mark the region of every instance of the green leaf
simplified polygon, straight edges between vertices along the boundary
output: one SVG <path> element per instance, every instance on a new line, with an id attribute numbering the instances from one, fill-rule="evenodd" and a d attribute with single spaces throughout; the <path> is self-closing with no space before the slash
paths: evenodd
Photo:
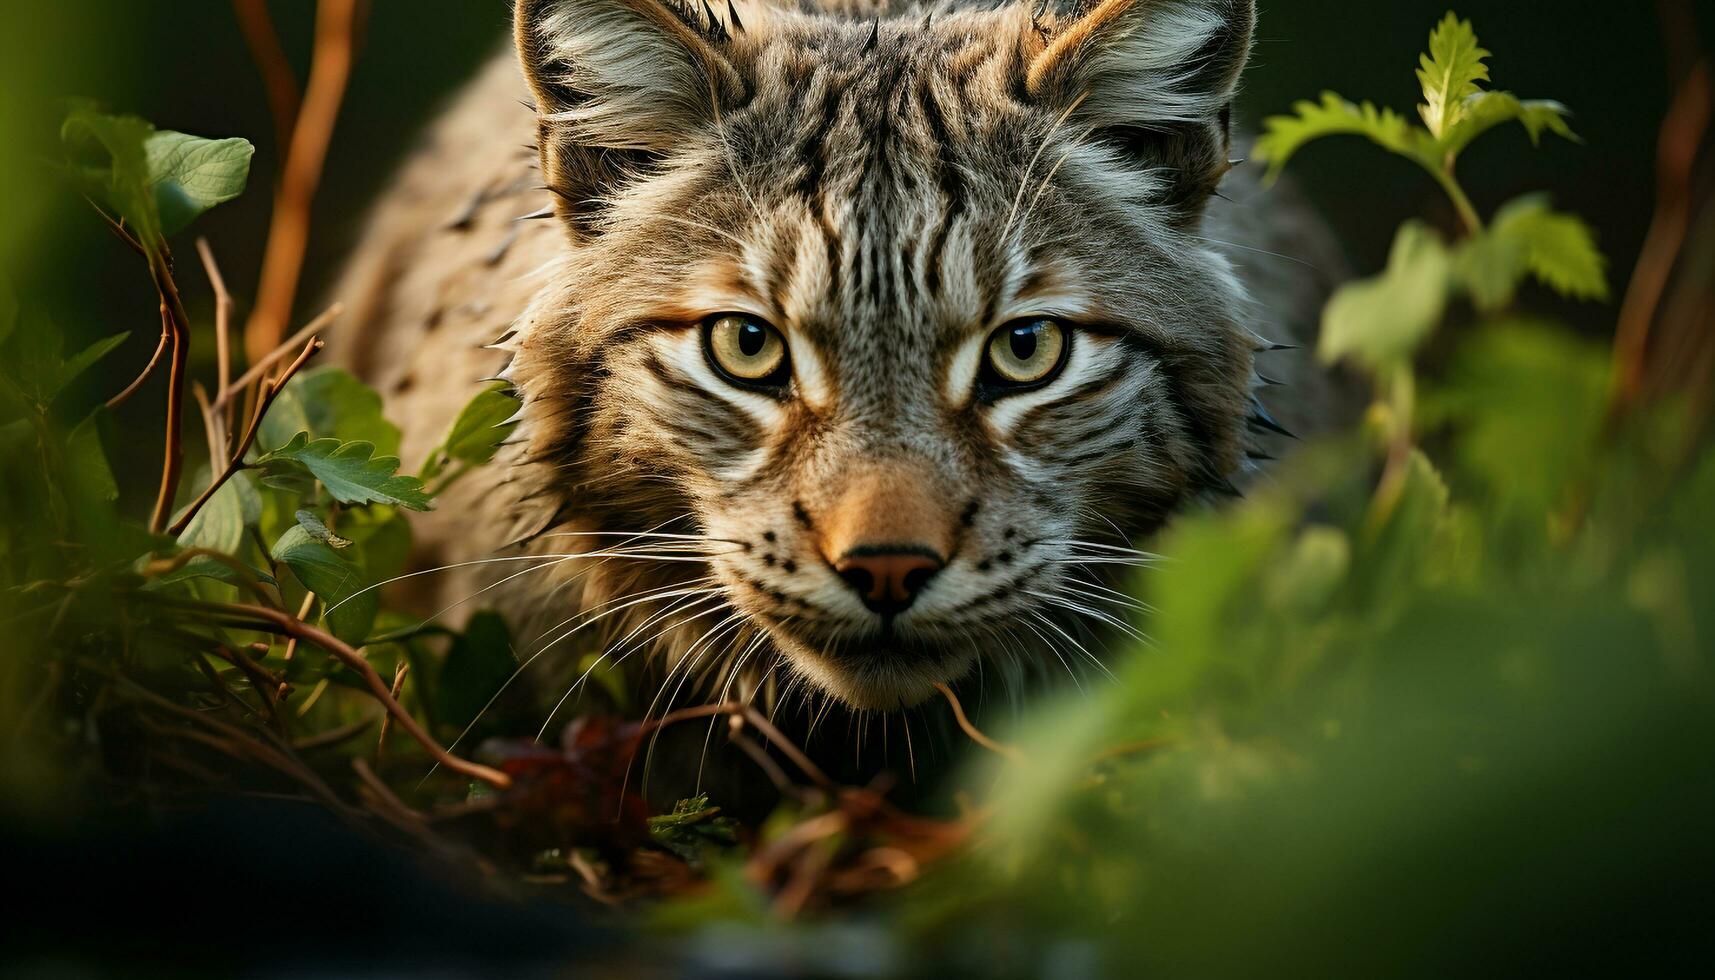
<path id="1" fill-rule="evenodd" d="M 1553 211 L 1545 195 L 1530 195 L 1511 202 L 1498 211 L 1491 227 L 1491 234 L 1516 242 L 1523 253 L 1526 267 L 1540 282 L 1564 296 L 1587 300 L 1606 300 L 1609 295 L 1605 258 L 1597 245 L 1593 230 L 1577 216 Z"/>
<path id="2" fill-rule="evenodd" d="M 64 337 L 59 327 L 49 316 L 37 309 L 31 308 L 24 311 L 7 347 L 8 370 L 16 382 L 19 390 L 41 407 L 47 407 L 74 381 L 96 363 L 123 343 L 129 335 L 123 334 L 97 341 L 68 359 L 62 356 Z"/>
<path id="3" fill-rule="evenodd" d="M 648 826 L 651 837 L 659 844 L 669 849 L 696 868 L 703 863 L 710 849 L 731 847 L 740 843 L 737 833 L 738 821 L 721 815 L 721 807 L 710 805 L 708 794 L 702 794 L 693 798 L 679 800 L 671 813 L 648 817 Z"/>
<path id="4" fill-rule="evenodd" d="M 337 549 L 344 549 L 352 545 L 352 541 L 334 534 L 313 512 L 305 509 L 298 509 L 295 514 L 298 525 L 314 539 Z"/>
<path id="5" fill-rule="evenodd" d="M 1433 138 L 1425 131 L 1410 124 L 1404 117 L 1390 109 L 1379 108 L 1371 103 L 1354 104 L 1331 92 L 1324 92 L 1320 102 L 1300 101 L 1294 104 L 1294 114 L 1271 117 L 1265 121 L 1265 131 L 1253 146 L 1253 154 L 1269 164 L 1269 179 L 1276 178 L 1290 158 L 1305 145 L 1320 138 L 1336 135 L 1360 135 L 1393 152 L 1409 158 L 1431 170 L 1438 170 L 1441 162 Z"/>
<path id="6" fill-rule="evenodd" d="M 295 463 L 304 466 L 338 501 L 356 504 L 381 503 L 427 511 L 431 502 L 418 479 L 397 474 L 399 460 L 395 456 L 374 456 L 374 446 L 366 442 L 344 442 L 331 438 L 310 441 L 307 434 L 300 432 L 284 446 L 261 457 L 256 464 L 266 467 L 283 462 Z"/>
<path id="7" fill-rule="evenodd" d="M 151 580 L 150 587 L 157 588 L 175 583 L 200 579 L 207 579 L 235 586 L 241 586 L 247 584 L 238 571 L 229 565 L 206 556 L 199 555 L 185 563 L 181 568 Z M 278 583 L 268 572 L 245 565 L 257 581 L 277 587 Z"/>
<path id="8" fill-rule="evenodd" d="M 203 213 L 220 204 L 238 197 L 245 189 L 254 148 L 250 142 L 241 138 L 211 140 L 171 131 L 156 131 L 149 136 L 144 147 L 149 179 L 164 234 L 171 235 L 183 229 Z"/>
<path id="9" fill-rule="evenodd" d="M 56 394 L 91 367 L 125 342 L 131 334 L 122 333 L 95 342 L 65 361 L 56 372 L 52 390 Z"/>
<path id="10" fill-rule="evenodd" d="M 1481 92 L 1468 99 L 1455 123 L 1443 132 L 1438 141 L 1438 149 L 1445 155 L 1456 156 L 1477 137 L 1496 126 L 1513 121 L 1521 123 L 1528 132 L 1533 144 L 1539 143 L 1543 132 L 1550 132 L 1577 143 L 1578 138 L 1566 121 L 1569 111 L 1563 104 L 1550 100 L 1521 100 L 1509 92 Z"/>
<path id="11" fill-rule="evenodd" d="M 1319 354 L 1328 363 L 1348 357 L 1375 369 L 1405 360 L 1443 319 L 1453 270 L 1453 256 L 1438 235 L 1424 223 L 1413 221 L 1404 223 L 1397 234 L 1386 271 L 1379 276 L 1345 285 L 1333 296 L 1324 311 Z"/>
<path id="12" fill-rule="evenodd" d="M 1462 344 L 1442 384 L 1427 397 L 1425 410 L 1459 424 L 1453 442 L 1453 454 L 1463 471 L 1502 498 L 1517 502 L 1539 516 L 1578 484 L 1578 473 L 1593 459 L 1603 421 L 1610 377 L 1607 350 L 1572 336 L 1552 325 L 1519 320 L 1487 324 Z"/>
<path id="13" fill-rule="evenodd" d="M 1511 304 L 1518 285 L 1526 273 L 1526 248 L 1516 237 L 1498 234 L 1491 228 L 1471 236 L 1459 244 L 1455 252 L 1454 276 L 1469 294 L 1475 306 L 1485 312 L 1495 312 Z"/>
<path id="14" fill-rule="evenodd" d="M 143 247 L 153 251 L 161 237 L 181 231 L 205 211 L 239 195 L 244 190 L 254 149 L 248 141 L 238 138 L 211 140 L 157 128 L 140 117 L 109 115 L 87 104 L 73 106 L 61 128 L 62 141 L 83 157 L 69 168 L 91 193 L 124 219 Z M 87 150 L 99 147 L 106 159 L 90 160 Z"/>
<path id="15" fill-rule="evenodd" d="M 428 481 L 438 474 L 448 462 L 456 461 L 471 465 L 480 465 L 489 461 L 517 424 L 514 420 L 520 409 L 520 402 L 511 392 L 511 385 L 499 381 L 478 394 L 460 413 L 442 444 L 425 464 L 423 478 Z"/>
<path id="16" fill-rule="evenodd" d="M 104 410 L 99 410 L 82 421 L 67 435 L 64 453 L 65 479 L 68 495 L 90 501 L 113 502 L 119 498 L 119 489 L 107 459 L 98 431 L 99 417 Z"/>
<path id="17" fill-rule="evenodd" d="M 266 448 L 282 447 L 300 432 L 306 432 L 313 438 L 331 438 L 346 442 L 368 442 L 384 455 L 397 455 L 400 447 L 400 430 L 385 419 L 380 395 L 346 371 L 336 367 L 323 367 L 304 372 L 295 377 L 277 397 L 263 421 L 259 434 L 259 445 Z"/>
<path id="18" fill-rule="evenodd" d="M 503 619 L 493 611 L 481 611 L 472 616 L 463 634 L 454 641 L 441 670 L 436 686 L 437 717 L 440 722 L 462 728 L 470 723 L 516 672 L 517 662 L 510 635 Z"/>
<path id="19" fill-rule="evenodd" d="M 1431 134 L 1439 138 L 1456 124 L 1465 111 L 1467 99 L 1479 92 L 1478 82 L 1488 80 L 1489 75 L 1485 60 L 1491 53 L 1480 47 L 1471 22 L 1462 20 L 1450 11 L 1430 35 L 1428 53 L 1421 56 L 1417 74 L 1426 102 L 1420 106 L 1420 113 Z"/>
<path id="20" fill-rule="evenodd" d="M 147 249 L 154 252 L 162 235 L 160 215 L 150 183 L 146 143 L 155 130 L 150 123 L 136 116 L 115 116 L 100 112 L 89 104 L 73 106 L 61 128 L 61 137 L 71 150 L 86 155 L 94 149 L 105 155 L 104 160 L 71 164 L 71 172 L 84 186 L 85 191 L 105 204 L 129 225 L 133 235 Z"/>
<path id="21" fill-rule="evenodd" d="M 336 637 L 350 644 L 360 644 L 367 635 L 378 608 L 379 594 L 377 590 L 363 591 L 366 583 L 358 565 L 314 538 L 301 525 L 288 528 L 271 549 L 273 558 L 287 565 L 303 586 L 323 599 L 327 626 Z"/>
<path id="22" fill-rule="evenodd" d="M 411 535 L 409 523 L 401 512 L 391 507 L 376 505 L 370 507 L 351 509 L 342 515 L 341 534 L 352 542 L 351 557 L 358 562 L 371 582 L 381 582 L 403 573 L 408 563 L 411 549 Z"/>
<path id="23" fill-rule="evenodd" d="M 179 537 L 177 542 L 184 548 L 203 548 L 229 554 L 236 552 L 243 542 L 246 523 L 245 491 L 255 494 L 244 473 L 233 476 L 199 509 Z"/>

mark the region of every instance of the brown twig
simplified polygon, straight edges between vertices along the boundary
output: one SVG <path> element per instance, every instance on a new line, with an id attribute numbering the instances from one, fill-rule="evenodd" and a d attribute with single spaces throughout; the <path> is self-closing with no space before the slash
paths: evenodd
<path id="1" fill-rule="evenodd" d="M 396 667 L 395 676 L 391 689 L 391 695 L 396 701 L 400 698 L 403 686 L 409 667 L 409 662 L 401 657 Z M 375 756 L 377 765 L 381 764 L 383 758 L 385 743 L 390 727 L 391 716 L 384 716 L 381 721 L 376 746 Z"/>
<path id="2" fill-rule="evenodd" d="M 288 637 L 282 660 L 282 681 L 275 696 L 277 700 L 285 699 L 288 691 L 288 685 L 285 679 L 285 673 L 294 659 L 299 640 L 295 637 Z M 296 614 L 299 620 L 306 620 L 317 598 L 313 591 L 307 591 Z"/>
<path id="3" fill-rule="evenodd" d="M 286 752 L 254 739 L 242 729 L 204 713 L 192 710 L 162 697 L 128 678 L 116 675 L 115 680 L 131 694 L 169 712 L 205 726 L 225 736 L 230 742 L 213 738 L 207 733 L 181 729 L 173 733 L 194 740 L 231 754 L 228 745 L 240 747 L 259 760 L 298 781 L 337 812 L 350 812 L 350 808 L 311 770 Z"/>
<path id="4" fill-rule="evenodd" d="M 302 344 L 329 326 L 345 309 L 340 303 L 334 303 L 314 318 L 285 342 L 256 361 L 234 382 L 216 394 L 213 405 L 218 409 L 230 404 L 233 396 L 244 393 L 274 365 L 293 352 L 301 349 Z"/>
<path id="5" fill-rule="evenodd" d="M 293 362 L 277 377 L 266 382 L 244 433 L 225 466 L 198 498 L 188 507 L 167 532 L 174 536 L 180 535 L 195 515 L 233 475 L 245 467 L 244 457 L 254 442 L 262 420 L 275 397 L 322 345 L 320 339 L 312 339 Z"/>
<path id="6" fill-rule="evenodd" d="M 263 82 L 275 131 L 276 151 L 282 159 L 288 154 L 301 99 L 296 75 L 284 50 L 267 7 L 266 0 L 233 0 L 234 11 L 248 48 Z"/>
<path id="7" fill-rule="evenodd" d="M 363 656 L 328 632 L 284 612 L 266 607 L 240 604 L 225 605 L 205 603 L 189 603 L 205 612 L 219 616 L 235 617 L 262 622 L 271 631 L 313 643 L 327 651 L 360 676 L 372 695 L 386 708 L 402 729 L 414 739 L 441 765 L 461 774 L 503 789 L 512 785 L 511 777 L 495 769 L 462 759 L 449 753 L 407 712 L 391 694 L 388 686 Z"/>
<path id="8" fill-rule="evenodd" d="M 210 462 L 211 474 L 218 471 L 224 464 L 223 454 L 225 447 L 225 438 L 215 410 L 205 388 L 200 381 L 192 381 L 192 390 L 202 419 Z"/>
<path id="9" fill-rule="evenodd" d="M 217 378 L 216 393 L 223 392 L 230 386 L 230 324 L 233 302 L 220 269 L 206 238 L 199 237 L 196 244 L 205 272 L 215 296 L 216 304 L 215 322 L 216 336 Z M 223 418 L 222 433 L 224 437 L 224 426 L 230 423 L 230 419 Z"/>
<path id="10" fill-rule="evenodd" d="M 938 682 L 934 686 L 950 704 L 957 724 L 968 737 L 989 751 L 1015 762 L 1024 762 L 1024 754 L 1015 747 L 1001 743 L 989 737 L 969 721 L 958 698 L 947 684 Z"/>
<path id="11" fill-rule="evenodd" d="M 1624 411 L 1640 399 L 1647 365 L 1652 328 L 1689 230 L 1695 196 L 1693 186 L 1696 164 L 1712 115 L 1710 66 L 1707 60 L 1696 65 L 1680 84 L 1663 123 L 1658 143 L 1656 210 L 1620 312 L 1614 347 L 1615 381 L 1609 417 Z"/>
<path id="12" fill-rule="evenodd" d="M 165 445 L 161 481 L 150 525 L 151 532 L 159 533 L 166 528 L 181 477 L 183 458 L 182 435 L 182 415 L 186 384 L 190 341 L 190 324 L 172 273 L 170 257 L 163 243 L 148 252 L 149 266 L 158 292 L 168 311 L 172 337 L 165 430 Z"/>
<path id="13" fill-rule="evenodd" d="M 297 113 L 275 200 L 256 301 L 245 331 L 246 350 L 254 360 L 279 344 L 290 319 L 308 243 L 312 204 L 321 178 L 333 132 L 350 75 L 360 8 L 358 0 L 320 0 L 317 11 L 314 53 L 302 104 Z"/>
<path id="14" fill-rule="evenodd" d="M 160 304 L 160 315 L 162 326 L 159 341 L 151 357 L 137 377 L 124 389 L 106 402 L 106 407 L 111 410 L 120 406 L 139 390 L 154 370 L 172 339 L 172 329 L 169 311 L 164 300 Z"/>

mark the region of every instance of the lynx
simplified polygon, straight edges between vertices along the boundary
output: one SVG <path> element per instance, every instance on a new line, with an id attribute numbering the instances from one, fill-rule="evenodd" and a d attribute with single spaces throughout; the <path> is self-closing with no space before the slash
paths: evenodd
<path id="1" fill-rule="evenodd" d="M 460 483 L 418 527 L 423 565 L 449 566 L 418 599 L 430 611 L 496 605 L 513 617 L 526 655 L 561 656 L 574 645 L 653 672 L 658 709 L 685 697 L 804 698 L 864 711 L 895 711 L 967 678 L 1094 670 L 1125 619 L 1124 577 L 1149 559 L 1134 546 L 1178 511 L 1235 492 L 1254 479 L 1286 427 L 1316 429 L 1333 397 L 1301 350 L 1340 261 L 1315 223 L 1285 194 L 1260 189 L 1234 159 L 1231 108 L 1255 27 L 1251 0 L 1117 0 L 1063 7 L 1031 2 L 911 5 L 833 0 L 796 6 L 753 0 L 518 0 L 514 52 L 495 60 L 438 123 L 380 204 L 337 295 L 349 307 L 337 356 L 383 388 L 406 429 L 405 456 L 424 454 L 484 378 L 504 378 L 522 401 L 518 427 L 496 462 Z"/>

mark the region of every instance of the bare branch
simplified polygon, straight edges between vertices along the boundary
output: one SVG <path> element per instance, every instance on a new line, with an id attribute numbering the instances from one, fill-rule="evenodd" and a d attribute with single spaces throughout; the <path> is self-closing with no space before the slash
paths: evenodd
<path id="1" fill-rule="evenodd" d="M 357 0 L 321 0 L 317 9 L 316 36 L 313 59 L 301 109 L 297 115 L 275 200 L 255 306 L 247 323 L 245 341 L 248 354 L 255 360 L 280 343 L 292 312 L 308 242 L 312 203 L 320 182 L 330 142 L 349 79 L 361 7 Z"/>

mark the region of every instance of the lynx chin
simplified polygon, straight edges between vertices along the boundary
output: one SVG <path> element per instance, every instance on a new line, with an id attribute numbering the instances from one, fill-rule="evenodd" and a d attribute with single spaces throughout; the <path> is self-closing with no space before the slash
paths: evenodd
<path id="1" fill-rule="evenodd" d="M 513 51 L 493 62 L 439 122 L 380 202 L 337 295 L 351 311 L 334 346 L 343 362 L 382 387 L 406 430 L 405 457 L 422 456 L 485 377 L 504 378 L 521 398 L 521 423 L 497 462 L 460 483 L 419 526 L 422 566 L 455 565 L 418 598 L 425 611 L 496 606 L 512 617 L 521 656 L 571 664 L 596 651 L 652 680 L 656 712 L 691 698 L 798 699 L 879 711 L 915 705 L 942 683 L 1098 672 L 1128 627 L 1123 581 L 1149 558 L 1133 546 L 1179 510 L 1243 488 L 1286 428 L 1318 429 L 1332 398 L 1301 350 L 1340 261 L 1316 223 L 1279 190 L 1260 190 L 1235 159 L 1231 108 L 1254 31 L 1252 0 L 891 4 L 884 0 L 517 0 Z"/>

